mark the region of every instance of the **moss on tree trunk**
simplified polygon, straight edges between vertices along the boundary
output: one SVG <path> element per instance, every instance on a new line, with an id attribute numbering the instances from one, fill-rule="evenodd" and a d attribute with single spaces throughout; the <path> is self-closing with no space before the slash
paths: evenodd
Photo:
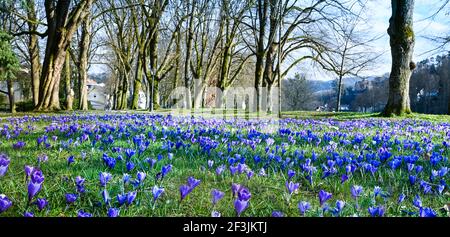
<path id="1" fill-rule="evenodd" d="M 414 47 L 413 16 L 414 0 L 408 1 L 398 1 L 395 0 L 391 1 L 392 9 L 392 16 L 390 19 L 390 24 L 388 29 L 388 33 L 390 37 L 390 41 L 392 61 L 392 65 L 389 80 L 389 94 L 388 101 L 381 115 L 383 116 L 402 115 L 411 113 L 409 93 L 409 85 L 410 79 L 414 65 L 412 58 Z"/>

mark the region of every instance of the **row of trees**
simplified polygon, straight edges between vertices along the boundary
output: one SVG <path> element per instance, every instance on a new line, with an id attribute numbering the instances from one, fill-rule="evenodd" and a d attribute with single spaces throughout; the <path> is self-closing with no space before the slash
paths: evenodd
<path id="1" fill-rule="evenodd" d="M 248 81 L 256 89 L 257 110 L 273 110 L 270 99 L 265 107 L 261 107 L 262 94 L 261 87 L 268 87 L 268 92 L 297 65 L 306 60 L 311 60 L 339 78 L 338 95 L 336 107 L 339 111 L 342 80 L 345 76 L 356 75 L 373 64 L 379 55 L 373 54 L 368 50 L 373 39 L 365 38 L 358 29 L 360 24 L 364 24 L 364 1 L 320 0 L 312 1 L 290 0 L 283 1 L 275 0 L 96 0 L 26 0 L 22 1 L 4 0 L 0 5 L 1 15 L 3 30 L 13 36 L 14 46 L 22 57 L 22 62 L 30 68 L 33 99 L 36 111 L 49 111 L 73 108 L 74 97 L 78 99 L 77 109 L 88 110 L 87 84 L 89 67 L 97 63 L 106 65 L 110 69 L 112 81 L 113 109 L 134 109 L 138 108 L 139 92 L 143 89 L 147 97 L 148 107 L 157 109 L 162 103 L 168 105 L 167 92 L 179 86 L 189 87 L 189 95 L 193 102 L 189 107 L 202 107 L 214 93 L 206 91 L 206 87 L 216 87 L 223 90 L 240 81 Z M 412 27 L 412 16 L 414 1 L 392 1 L 392 15 L 388 29 L 393 59 L 388 103 L 383 115 L 410 113 L 408 83 L 413 68 L 412 57 L 414 42 Z"/>

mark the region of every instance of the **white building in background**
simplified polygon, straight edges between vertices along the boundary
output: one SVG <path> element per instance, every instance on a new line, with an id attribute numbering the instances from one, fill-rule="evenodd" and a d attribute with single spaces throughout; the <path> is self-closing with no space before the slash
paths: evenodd
<path id="1" fill-rule="evenodd" d="M 88 100 L 91 104 L 94 110 L 108 110 L 112 109 L 113 103 L 112 98 L 107 94 L 105 84 L 103 83 L 97 83 L 96 81 L 88 79 L 87 85 L 88 89 Z M 139 93 L 138 106 L 139 109 L 146 109 L 146 97 L 144 92 L 140 91 Z"/>
<path id="2" fill-rule="evenodd" d="M 96 81 L 88 79 L 87 83 L 88 95 L 88 100 L 91 104 L 94 110 L 105 110 L 108 101 L 106 91 L 105 84 L 103 83 L 98 84 Z"/>

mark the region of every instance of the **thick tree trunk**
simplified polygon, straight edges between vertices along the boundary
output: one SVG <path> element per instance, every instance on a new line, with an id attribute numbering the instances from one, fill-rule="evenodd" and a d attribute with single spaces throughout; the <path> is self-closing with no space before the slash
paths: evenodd
<path id="1" fill-rule="evenodd" d="M 387 104 L 382 113 L 383 116 L 399 115 L 411 113 L 409 93 L 409 85 L 410 77 L 415 66 L 416 65 L 412 62 L 412 58 L 414 47 L 413 16 L 414 0 L 406 1 L 391 0 L 392 10 L 392 15 L 388 32 L 390 39 L 392 62 L 391 72 L 389 80 L 389 95 Z"/>
<path id="2" fill-rule="evenodd" d="M 220 78 L 220 83 L 218 87 L 222 90 L 225 90 L 229 85 L 229 81 L 228 83 L 229 77 L 229 73 L 231 61 L 231 48 L 229 45 L 225 45 L 224 52 L 223 52 L 221 69 Z"/>
<path id="3" fill-rule="evenodd" d="M 269 48 L 266 53 L 266 57 L 263 80 L 263 87 L 267 87 L 266 112 L 270 113 L 273 111 L 272 104 L 273 100 L 272 95 L 272 87 L 275 80 L 273 72 L 274 57 L 276 45 L 274 44 L 269 47 Z"/>
<path id="4" fill-rule="evenodd" d="M 66 110 L 73 110 L 73 103 L 74 91 L 72 90 L 71 83 L 71 77 L 70 60 L 70 56 L 67 52 L 66 54 L 65 69 L 65 85 L 66 103 Z"/>
<path id="5" fill-rule="evenodd" d="M 142 85 L 143 74 L 142 59 L 141 61 L 142 54 L 140 53 L 139 52 L 138 56 L 136 68 L 134 84 L 133 91 L 133 96 L 132 100 L 131 109 L 138 109 L 139 105 L 139 92 L 141 91 Z"/>
<path id="6" fill-rule="evenodd" d="M 88 74 L 88 63 L 90 43 L 91 39 L 90 35 L 91 21 L 89 13 L 84 19 L 82 23 L 82 32 L 80 46 L 80 59 L 79 57 L 80 69 L 79 75 L 80 81 L 80 86 L 79 90 L 81 95 L 79 99 L 79 110 L 88 110 L 88 90 L 87 86 Z"/>
<path id="7" fill-rule="evenodd" d="M 9 100 L 10 112 L 12 113 L 16 113 L 16 107 L 15 103 L 14 94 L 13 82 L 11 78 L 9 77 L 7 80 L 8 94 Z"/>
<path id="8" fill-rule="evenodd" d="M 39 100 L 36 110 L 41 111 L 47 111 L 60 110 L 59 91 L 59 83 L 62 72 L 63 65 L 64 65 L 66 51 L 62 49 L 57 49 L 56 52 L 53 52 L 48 55 L 49 59 L 45 60 L 41 78 L 40 87 Z"/>
<path id="9" fill-rule="evenodd" d="M 30 58 L 31 70 L 32 93 L 34 106 L 38 105 L 39 99 L 39 88 L 41 68 L 40 57 L 39 51 L 38 36 L 34 34 L 30 34 L 29 36 L 28 49 Z M 37 21 L 34 0 L 27 0 L 27 16 L 29 20 L 28 25 L 29 31 L 37 31 L 37 25 L 32 21 Z"/>
<path id="10" fill-rule="evenodd" d="M 258 0 L 258 6 L 259 28 L 259 36 L 256 51 L 255 77 L 255 81 L 256 99 L 256 109 L 259 114 L 261 103 L 261 93 L 260 88 L 263 80 L 264 80 L 263 76 L 264 70 L 264 59 L 266 51 L 265 52 L 264 42 L 266 27 L 268 11 L 268 0 Z"/>
<path id="11" fill-rule="evenodd" d="M 159 29 L 156 29 L 156 31 L 153 35 L 153 37 L 150 42 L 150 64 L 151 68 L 154 73 L 153 78 L 149 78 L 151 79 L 150 86 L 151 89 L 153 85 L 152 101 L 153 105 L 153 109 L 159 109 L 160 105 L 159 104 L 159 82 L 160 78 L 158 74 L 158 47 L 159 33 Z M 158 24 L 156 24 L 155 27 L 158 27 Z M 151 84 L 153 83 L 154 85 Z"/>
<path id="12" fill-rule="evenodd" d="M 128 91 L 128 80 L 129 70 L 127 70 L 123 76 L 123 78 L 121 82 L 121 86 L 119 88 L 119 93 L 118 108 L 116 109 L 120 110 L 124 110 L 127 109 L 128 103 L 127 99 Z"/>
<path id="13" fill-rule="evenodd" d="M 59 85 L 62 71 L 65 60 L 66 51 L 71 41 L 72 37 L 86 13 L 90 11 L 90 6 L 94 0 L 88 0 L 79 2 L 69 14 L 69 8 L 72 1 L 60 0 L 56 2 L 51 0 L 46 0 L 44 4 L 45 4 L 48 32 L 46 50 L 40 81 L 39 102 L 35 108 L 38 111 L 47 111 L 60 110 L 59 93 Z"/>

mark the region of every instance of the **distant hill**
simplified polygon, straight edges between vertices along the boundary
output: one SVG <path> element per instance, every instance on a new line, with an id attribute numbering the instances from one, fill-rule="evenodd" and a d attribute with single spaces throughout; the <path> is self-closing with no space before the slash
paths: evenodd
<path id="1" fill-rule="evenodd" d="M 333 86 L 333 83 L 335 83 L 331 80 L 326 81 L 314 80 L 307 80 L 308 84 L 309 82 L 309 86 L 310 90 L 314 93 L 315 92 L 326 90 L 330 90 Z"/>
<path id="2" fill-rule="evenodd" d="M 335 83 L 335 81 L 331 80 L 326 81 L 316 80 L 308 80 L 309 85 L 311 90 L 313 93 L 321 91 L 325 91 L 332 90 Z M 356 83 L 363 80 L 361 77 L 348 77 L 343 79 L 343 83 L 344 87 L 348 88 L 349 87 L 354 87 Z M 385 79 L 388 79 L 389 74 L 386 74 L 382 76 L 371 76 L 365 77 L 365 80 L 372 81 L 370 82 L 377 81 L 381 81 Z"/>
<path id="3" fill-rule="evenodd" d="M 101 83 L 106 83 L 107 77 L 107 73 L 96 73 L 92 74 L 89 74 L 89 77 L 90 79 L 95 81 L 100 84 Z"/>

